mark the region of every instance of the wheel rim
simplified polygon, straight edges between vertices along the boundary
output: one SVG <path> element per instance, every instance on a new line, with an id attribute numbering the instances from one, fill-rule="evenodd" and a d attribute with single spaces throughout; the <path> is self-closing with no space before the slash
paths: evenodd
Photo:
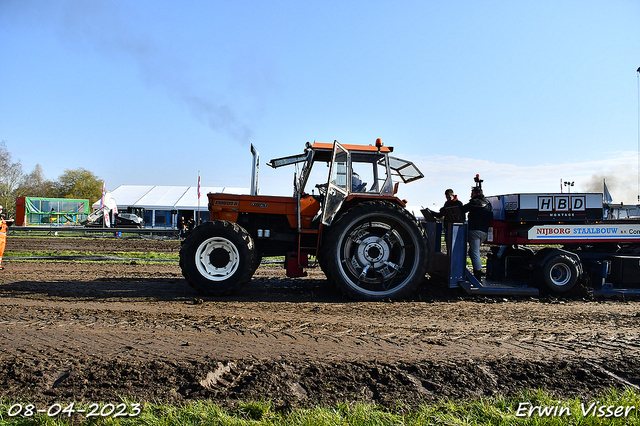
<path id="1" fill-rule="evenodd" d="M 569 267 L 562 263 L 557 263 L 550 269 L 549 274 L 550 281 L 556 286 L 561 287 L 566 285 L 570 282 L 572 275 Z"/>
<path id="2" fill-rule="evenodd" d="M 195 255 L 197 268 L 202 276 L 213 281 L 224 281 L 235 273 L 239 267 L 240 259 L 239 253 L 235 245 L 226 238 L 214 237 L 203 242 L 198 248 Z"/>
<path id="3" fill-rule="evenodd" d="M 341 263 L 341 272 L 348 282 L 361 293 L 371 296 L 383 296 L 394 292 L 405 283 L 407 278 L 411 276 L 416 267 L 415 242 L 403 224 L 392 221 L 361 221 L 346 232 L 340 246 L 339 254 Z"/>

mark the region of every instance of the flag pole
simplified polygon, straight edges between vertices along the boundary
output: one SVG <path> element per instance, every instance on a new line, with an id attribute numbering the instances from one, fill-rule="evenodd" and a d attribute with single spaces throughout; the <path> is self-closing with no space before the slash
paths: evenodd
<path id="1" fill-rule="evenodd" d="M 637 201 L 640 205 L 640 66 L 637 70 L 638 104 L 638 186 Z"/>
<path id="2" fill-rule="evenodd" d="M 101 194 L 100 204 L 100 208 L 101 210 L 104 206 L 105 197 L 106 193 L 106 183 L 104 180 L 103 183 Z"/>
<path id="3" fill-rule="evenodd" d="M 197 188 L 198 206 L 196 219 L 196 223 L 195 226 L 198 226 L 200 219 L 200 196 L 201 188 L 200 171 L 198 171 L 198 184 Z"/>

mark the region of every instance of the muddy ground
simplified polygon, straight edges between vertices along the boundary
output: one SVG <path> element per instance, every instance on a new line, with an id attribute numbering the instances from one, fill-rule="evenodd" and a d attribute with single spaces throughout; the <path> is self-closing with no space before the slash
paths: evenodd
<path id="1" fill-rule="evenodd" d="M 201 297 L 184 282 L 177 262 L 147 263 L 130 259 L 116 262 L 32 261 L 5 259 L 0 276 L 0 396 L 38 404 L 74 401 L 118 403 L 123 396 L 140 402 L 211 399 L 225 406 L 239 400 L 270 398 L 280 408 L 351 401 L 367 401 L 390 407 L 400 403 L 409 406 L 443 397 L 460 398 L 497 395 L 516 396 L 523 390 L 543 388 L 561 397 L 590 397 L 609 387 L 640 389 L 640 301 L 536 298 L 473 298 L 442 287 L 428 279 L 411 301 L 368 303 L 348 301 L 328 283 L 320 270 L 311 269 L 307 278 L 287 280 L 281 265 L 263 264 L 243 293 L 223 298 Z M 7 250 L 88 250 L 109 254 L 119 251 L 149 251 L 172 252 L 179 250 L 179 241 L 102 238 L 8 238 Z"/>

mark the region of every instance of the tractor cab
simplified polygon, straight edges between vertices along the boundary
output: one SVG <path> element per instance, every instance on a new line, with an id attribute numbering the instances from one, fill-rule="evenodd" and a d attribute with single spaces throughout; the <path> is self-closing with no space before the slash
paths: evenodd
<path id="1" fill-rule="evenodd" d="M 406 183 L 421 179 L 423 175 L 412 162 L 389 156 L 393 151 L 392 147 L 383 146 L 379 138 L 374 145 L 343 145 L 336 141 L 332 144 L 322 143 L 307 143 L 304 154 L 274 159 L 266 164 L 274 168 L 292 164 L 302 164 L 302 168 L 294 180 L 294 196 L 300 200 L 310 195 L 319 203 L 322 223 L 329 226 L 344 203 L 357 199 L 366 199 L 392 198 L 401 203 L 395 196 L 399 179 L 394 183 L 394 176 Z"/>

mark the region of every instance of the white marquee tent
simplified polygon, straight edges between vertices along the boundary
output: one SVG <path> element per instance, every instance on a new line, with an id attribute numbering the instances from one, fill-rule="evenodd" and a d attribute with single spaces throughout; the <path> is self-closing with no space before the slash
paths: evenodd
<path id="1" fill-rule="evenodd" d="M 209 220 L 207 193 L 220 193 L 249 194 L 250 190 L 246 188 L 218 187 L 201 187 L 200 203 L 198 203 L 197 186 L 164 186 L 142 185 L 121 185 L 112 191 L 108 191 L 105 198 L 110 198 L 115 201 L 118 211 L 125 212 L 129 207 L 145 209 L 145 226 L 160 227 L 176 227 L 177 214 L 195 218 L 198 211 L 203 220 Z M 100 200 L 93 204 L 94 209 L 99 208 Z"/>

